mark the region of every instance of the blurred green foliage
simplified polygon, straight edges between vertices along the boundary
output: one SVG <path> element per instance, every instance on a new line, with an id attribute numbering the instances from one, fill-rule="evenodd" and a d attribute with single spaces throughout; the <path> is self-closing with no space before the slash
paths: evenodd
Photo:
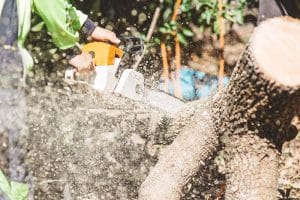
<path id="1" fill-rule="evenodd" d="M 191 23 L 195 27 L 202 31 L 209 29 L 215 34 L 219 34 L 219 24 L 217 19 L 219 15 L 218 6 L 218 0 L 182 0 L 182 1 L 176 22 L 171 20 L 176 0 L 164 0 L 162 4 L 159 0 L 154 1 L 140 0 L 112 0 L 108 1 L 98 0 L 74 0 L 75 5 L 81 10 L 90 15 L 93 20 L 100 22 L 100 26 L 105 26 L 108 24 L 119 34 L 126 32 L 128 27 L 134 27 L 141 35 L 145 36 L 150 25 L 154 12 L 157 7 L 161 7 L 161 13 L 154 36 L 150 42 L 159 44 L 161 39 L 165 37 L 166 41 L 172 41 L 174 30 L 178 35 L 179 39 L 182 44 L 187 44 L 195 34 L 191 27 Z M 226 19 L 227 27 L 235 23 L 240 24 L 244 23 L 244 18 L 245 10 L 248 6 L 252 7 L 257 5 L 257 0 L 245 1 L 247 0 L 223 0 L 223 11 L 222 15 Z M 146 18 L 141 21 L 141 16 L 146 16 Z"/>
<path id="2" fill-rule="evenodd" d="M 219 24 L 218 19 L 219 13 L 218 4 L 218 0 L 183 0 L 180 9 L 177 22 L 171 21 L 175 0 L 166 0 L 163 4 L 163 11 L 161 20 L 159 24 L 159 32 L 163 34 L 169 34 L 175 31 L 177 32 L 179 39 L 182 44 L 187 44 L 187 38 L 194 36 L 194 33 L 190 27 L 191 23 L 196 26 L 202 31 L 208 28 L 212 30 L 212 32 L 218 34 L 219 32 Z M 247 4 L 246 0 L 239 0 L 231 1 L 223 0 L 223 11 L 222 15 L 228 23 L 233 23 L 242 24 L 244 21 L 244 11 Z M 156 37 L 156 42 L 161 42 Z"/>

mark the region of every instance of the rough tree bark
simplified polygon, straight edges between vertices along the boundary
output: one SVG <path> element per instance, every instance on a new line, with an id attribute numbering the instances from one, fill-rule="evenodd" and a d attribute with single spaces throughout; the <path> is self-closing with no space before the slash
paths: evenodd
<path id="1" fill-rule="evenodd" d="M 276 199 L 277 193 L 278 167 L 278 159 L 282 144 L 296 136 L 297 132 L 294 128 L 291 128 L 291 122 L 298 109 L 300 101 L 300 66 L 298 58 L 300 39 L 297 33 L 300 31 L 300 21 L 289 18 L 275 18 L 261 24 L 255 31 L 247 47 L 243 53 L 232 76 L 230 85 L 221 99 L 222 104 L 216 103 L 215 112 L 217 130 L 220 135 L 224 136 L 227 153 L 227 184 L 225 197 L 228 199 Z"/>
<path id="2" fill-rule="evenodd" d="M 296 129 L 291 124 L 292 118 L 299 113 L 300 97 L 300 64 L 298 57 L 300 50 L 300 21 L 284 17 L 282 18 L 275 18 L 262 23 L 255 31 L 242 55 L 232 75 L 230 84 L 226 90 L 215 98 L 211 110 L 212 114 L 214 131 L 210 128 L 211 124 L 200 118 L 197 127 L 187 127 L 162 156 L 143 184 L 140 190 L 140 199 L 180 199 L 180 191 L 188 179 L 201 168 L 201 164 L 207 159 L 218 143 L 214 142 L 219 136 L 225 147 L 225 158 L 227 162 L 226 189 L 225 199 L 276 199 L 277 193 L 278 167 L 278 160 L 282 144 L 286 141 L 293 139 L 297 133 Z M 210 116 L 208 121 L 212 122 Z"/>
<path id="3" fill-rule="evenodd" d="M 142 185 L 139 192 L 139 200 L 158 200 L 180 199 L 181 195 L 181 190 L 193 174 L 197 173 L 199 167 L 204 165 L 207 157 L 211 156 L 218 143 L 218 139 L 216 133 L 215 135 L 211 116 L 210 112 L 206 110 L 195 116 L 194 120 L 188 128 L 183 130 L 181 134 L 175 139 L 171 146 L 164 151 L 155 167 Z"/>

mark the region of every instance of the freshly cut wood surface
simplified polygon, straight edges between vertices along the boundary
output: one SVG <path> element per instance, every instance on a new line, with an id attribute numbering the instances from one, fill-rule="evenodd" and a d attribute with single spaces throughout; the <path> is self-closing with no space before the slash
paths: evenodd
<path id="1" fill-rule="evenodd" d="M 250 42 L 253 54 L 256 60 L 257 64 L 264 72 L 269 78 L 282 84 L 288 86 L 295 86 L 300 85 L 300 64 L 300 20 L 292 19 L 294 18 L 285 17 L 283 18 L 276 18 L 263 22 L 255 31 Z"/>

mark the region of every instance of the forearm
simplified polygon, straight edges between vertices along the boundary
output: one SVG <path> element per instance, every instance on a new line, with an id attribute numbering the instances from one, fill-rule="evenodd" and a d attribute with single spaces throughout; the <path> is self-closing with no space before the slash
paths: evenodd
<path id="1" fill-rule="evenodd" d="M 119 44 L 120 42 L 121 41 L 117 38 L 115 33 L 111 31 L 100 27 L 95 25 L 93 21 L 88 18 L 87 19 L 81 28 L 81 32 L 87 37 L 89 37 L 90 36 L 93 40 L 98 41 L 108 41 L 115 44 Z"/>

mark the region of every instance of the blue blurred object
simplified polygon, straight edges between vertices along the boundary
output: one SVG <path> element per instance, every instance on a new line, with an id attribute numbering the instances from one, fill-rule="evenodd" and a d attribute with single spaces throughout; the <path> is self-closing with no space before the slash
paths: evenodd
<path id="1" fill-rule="evenodd" d="M 200 71 L 197 71 L 192 69 L 186 68 L 182 68 L 180 72 L 180 82 L 182 98 L 189 101 L 195 100 L 201 98 L 206 98 L 208 97 L 217 91 L 218 87 L 218 79 L 216 76 L 212 76 Z M 168 83 L 168 90 L 169 94 L 174 95 L 174 88 L 173 84 L 171 80 L 169 80 Z M 224 77 L 223 82 L 224 86 L 227 86 L 229 83 L 229 79 L 228 77 Z M 163 85 L 164 83 L 160 83 L 160 88 L 162 91 Z"/>
<path id="2" fill-rule="evenodd" d="M 194 100 L 196 94 L 195 87 L 194 70 L 186 68 L 185 68 L 180 71 L 180 76 L 181 84 L 180 82 L 181 87 L 181 91 L 182 97 L 186 100 Z"/>
<path id="3" fill-rule="evenodd" d="M 194 70 L 196 79 L 199 79 L 200 80 L 205 78 L 206 74 L 203 72 Z"/>
<path id="4" fill-rule="evenodd" d="M 203 82 L 203 84 L 197 89 L 196 93 L 198 98 L 206 98 L 218 91 L 218 79 L 219 78 L 208 75 L 206 75 L 207 80 Z M 229 79 L 226 75 L 223 79 L 223 85 L 226 87 L 229 83 Z"/>

